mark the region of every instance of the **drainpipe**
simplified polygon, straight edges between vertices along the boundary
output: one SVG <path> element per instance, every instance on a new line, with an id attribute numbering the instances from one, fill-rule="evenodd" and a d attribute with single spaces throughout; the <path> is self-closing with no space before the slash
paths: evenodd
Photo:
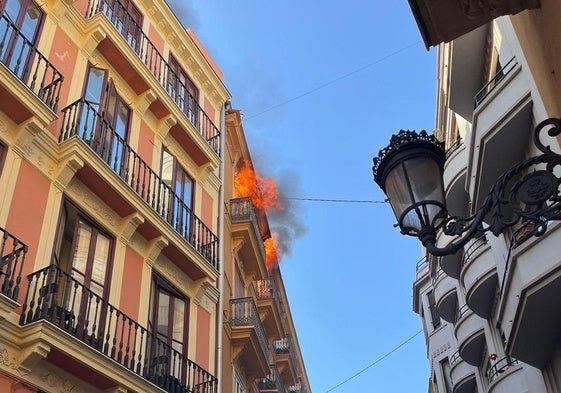
<path id="1" fill-rule="evenodd" d="M 220 145 L 221 161 L 219 171 L 219 178 L 221 182 L 219 194 L 219 227 L 218 231 L 220 240 L 218 253 L 219 273 L 218 285 L 219 293 L 217 323 L 217 348 L 216 352 L 217 364 L 217 392 L 222 392 L 223 356 L 223 329 L 224 285 L 224 219 L 225 221 L 224 212 L 224 168 L 225 146 L 225 133 L 226 129 L 225 116 L 226 109 L 230 107 L 230 101 L 226 101 L 221 110 L 220 127 L 221 132 Z"/>

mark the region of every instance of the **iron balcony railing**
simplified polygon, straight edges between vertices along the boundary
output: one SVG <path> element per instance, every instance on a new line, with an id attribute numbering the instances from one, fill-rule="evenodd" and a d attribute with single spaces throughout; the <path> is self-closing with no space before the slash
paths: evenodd
<path id="1" fill-rule="evenodd" d="M 261 391 L 270 391 L 274 390 L 278 393 L 286 393 L 283 383 L 278 370 L 275 365 L 270 365 L 271 372 L 268 376 L 264 378 L 260 378 L 258 381 L 258 389 Z"/>
<path id="2" fill-rule="evenodd" d="M 260 228 L 267 225 L 264 223 L 260 224 L 261 220 L 266 220 L 265 216 L 258 215 L 250 197 L 244 197 L 241 198 L 230 199 L 230 217 L 233 222 L 250 222 L 252 225 L 257 236 L 261 237 L 262 235 Z M 265 253 L 263 242 L 258 242 L 259 244 L 261 254 L 264 259 Z"/>
<path id="3" fill-rule="evenodd" d="M 518 360 L 507 355 L 507 356 L 499 360 L 494 364 L 487 370 L 487 374 L 488 382 L 490 383 L 500 376 L 504 372 L 509 369 L 515 366 L 519 363 Z"/>
<path id="4" fill-rule="evenodd" d="M 506 65 L 499 69 L 490 81 L 487 83 L 476 93 L 475 98 L 474 108 L 477 108 L 481 103 L 494 89 L 504 77 L 510 73 L 518 64 L 516 57 L 512 57 Z"/>
<path id="5" fill-rule="evenodd" d="M 242 298 L 230 299 L 230 324 L 234 327 L 250 327 L 254 328 L 259 342 L 266 359 L 270 361 L 270 354 L 265 331 L 257 310 L 254 300 L 250 297 L 246 297 Z"/>
<path id="6" fill-rule="evenodd" d="M 284 354 L 288 355 L 293 368 L 298 373 L 298 364 L 293 346 L 292 341 L 289 337 L 286 337 L 281 339 L 273 341 L 273 347 L 276 354 Z"/>
<path id="7" fill-rule="evenodd" d="M 90 347 L 130 370 L 132 372 L 170 393 L 217 393 L 217 378 L 160 339 L 88 288 L 54 265 L 52 265 L 28 275 L 28 288 L 23 305 L 19 323 L 23 326 L 36 321 L 45 320 L 68 333 Z"/>
<path id="8" fill-rule="evenodd" d="M 124 38 L 139 58 L 145 65 L 158 82 L 167 92 L 171 98 L 182 111 L 215 153 L 220 156 L 220 141 L 221 135 L 220 131 L 204 111 L 181 79 L 166 61 L 162 55 L 130 14 L 125 6 L 117 0 L 90 0 L 86 14 L 86 18 L 90 18 L 100 13 L 105 15 L 111 23 Z"/>
<path id="9" fill-rule="evenodd" d="M 455 323 L 456 324 L 458 323 L 463 316 L 471 310 L 468 304 L 464 304 L 461 308 L 459 308 L 456 314 Z"/>
<path id="10" fill-rule="evenodd" d="M 466 249 L 462 257 L 461 264 L 462 268 L 469 263 L 476 253 L 484 246 L 488 243 L 485 233 L 479 237 L 473 240 L 470 245 Z"/>
<path id="11" fill-rule="evenodd" d="M 280 314 L 284 316 L 284 311 L 281 306 L 280 298 L 273 279 L 268 277 L 267 279 L 257 280 L 254 284 L 256 295 L 258 300 L 269 299 L 273 300 Z"/>
<path id="12" fill-rule="evenodd" d="M 112 126 L 97 109 L 97 105 L 90 103 L 84 99 L 80 99 L 62 110 L 63 114 L 62 130 L 59 139 L 59 143 L 76 136 L 81 139 L 129 186 L 188 242 L 201 254 L 212 267 L 218 270 L 218 247 L 219 239 L 192 211 L 174 191 L 126 142 L 122 137 L 115 132 Z"/>
<path id="13" fill-rule="evenodd" d="M 60 92 L 63 80 L 63 76 L 48 60 L 43 54 L 36 49 L 33 43 L 28 40 L 6 14 L 2 14 L 0 20 L 0 61 L 43 102 L 54 112 L 57 113 Z"/>
<path id="14" fill-rule="evenodd" d="M 0 293 L 17 302 L 20 288 L 22 271 L 26 255 L 28 251 L 28 247 L 18 239 L 9 233 L 4 229 L 0 227 L 0 233 L 2 234 L 0 246 Z"/>

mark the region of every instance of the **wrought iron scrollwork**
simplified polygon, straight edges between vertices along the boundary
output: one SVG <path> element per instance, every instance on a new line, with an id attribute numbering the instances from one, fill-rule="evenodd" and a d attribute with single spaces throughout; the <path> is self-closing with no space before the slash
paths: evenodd
<path id="1" fill-rule="evenodd" d="M 474 214 L 466 218 L 454 217 L 446 218 L 443 225 L 443 230 L 446 235 L 457 236 L 464 235 L 441 250 L 434 244 L 425 244 L 429 252 L 439 256 L 455 252 L 469 241 L 477 231 L 491 231 L 494 235 L 498 235 L 506 229 L 520 222 L 534 228 L 531 235 L 538 236 L 543 235 L 546 231 L 548 222 L 557 220 L 561 220 L 561 196 L 559 188 L 561 181 L 561 155 L 553 151 L 549 144 L 544 144 L 541 138 L 545 131 L 550 138 L 558 137 L 561 133 L 561 119 L 550 118 L 541 122 L 534 131 L 534 142 L 536 146 L 542 153 L 517 164 L 501 175 L 491 189 L 479 210 Z M 536 167 L 534 171 L 528 172 L 532 167 Z"/>

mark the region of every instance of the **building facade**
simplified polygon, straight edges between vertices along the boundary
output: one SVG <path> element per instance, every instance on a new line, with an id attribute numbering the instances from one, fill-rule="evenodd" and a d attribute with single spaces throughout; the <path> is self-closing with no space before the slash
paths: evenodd
<path id="1" fill-rule="evenodd" d="M 236 184 L 241 171 L 250 168 L 250 177 L 253 173 L 253 165 L 244 133 L 241 112 L 229 108 L 226 113 L 226 135 L 224 188 L 225 192 L 224 224 L 225 228 L 224 244 L 225 252 L 224 274 L 223 335 L 223 392 L 246 393 L 273 392 L 280 393 L 311 393 L 310 387 L 298 341 L 280 269 L 266 242 L 272 238 L 266 211 L 255 197 L 246 194 Z"/>
<path id="2" fill-rule="evenodd" d="M 561 10 L 559 1 L 540 1 L 456 2 L 465 6 L 447 20 L 437 17 L 445 12 L 431 0 L 409 1 L 427 46 L 438 45 L 436 136 L 446 144 L 446 162 L 444 168 L 444 182 L 449 215 L 464 217 L 476 212 L 501 174 L 518 163 L 539 153 L 533 141 L 535 127 L 543 120 L 560 115 L 561 98 L 558 86 L 560 25 L 551 21 Z M 413 309 L 422 319 L 430 365 L 429 391 L 455 393 L 490 392 L 561 392 L 561 285 L 560 222 L 550 222 L 546 233 L 540 237 L 530 236 L 535 227 L 522 221 L 497 236 L 483 231 L 454 255 L 439 257 L 428 256 L 419 262 L 413 287 Z M 451 237 L 440 233 L 436 243 L 442 247 L 450 243 Z M 554 150 L 559 151 L 558 139 L 548 141 Z M 435 13 L 429 19 L 427 9 Z"/>
<path id="3" fill-rule="evenodd" d="M 184 28 L 164 1 L 134 1 L 94 0 L 60 1 L 4 0 L 0 2 L 0 300 L 0 392 L 216 392 L 218 388 L 216 352 L 219 322 L 220 272 L 219 235 L 223 109 L 229 97 L 220 72 L 192 32 Z"/>

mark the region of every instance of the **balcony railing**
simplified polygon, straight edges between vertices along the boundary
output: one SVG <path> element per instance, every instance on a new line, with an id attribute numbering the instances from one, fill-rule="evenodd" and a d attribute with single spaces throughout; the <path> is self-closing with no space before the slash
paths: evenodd
<path id="1" fill-rule="evenodd" d="M 491 80 L 476 93 L 475 98 L 474 108 L 477 108 L 481 103 L 494 89 L 504 77 L 510 73 L 518 64 L 516 57 L 512 57 L 506 65 L 499 69 Z"/>
<path id="2" fill-rule="evenodd" d="M 270 357 L 265 331 L 258 313 L 255 303 L 251 297 L 246 297 L 244 298 L 230 299 L 230 324 L 237 327 L 244 326 L 249 326 L 254 328 L 262 350 L 267 360 L 269 361 Z"/>
<path id="3" fill-rule="evenodd" d="M 220 132 L 179 77 L 173 70 L 156 47 L 128 11 L 126 7 L 117 0 L 90 0 L 85 18 L 90 18 L 100 13 L 104 14 L 123 37 L 139 58 L 145 65 L 158 82 L 167 92 L 170 97 L 182 111 L 215 153 L 220 156 Z"/>
<path id="4" fill-rule="evenodd" d="M 277 367 L 274 365 L 270 365 L 271 374 L 264 378 L 260 378 L 258 381 L 258 389 L 261 391 L 275 391 L 278 393 L 284 393 L 286 392 L 279 373 Z"/>
<path id="5" fill-rule="evenodd" d="M 18 29 L 6 15 L 2 14 L 0 21 L 0 61 L 43 102 L 52 110 L 56 113 L 58 108 L 59 96 L 63 80 L 63 76 L 35 47 Z"/>
<path id="6" fill-rule="evenodd" d="M 509 356 L 507 356 L 497 361 L 494 365 L 490 367 L 487 371 L 488 382 L 490 383 L 502 374 L 502 373 L 518 364 L 518 360 Z"/>
<path id="7" fill-rule="evenodd" d="M 81 139 L 126 183 L 191 245 L 216 269 L 218 269 L 218 247 L 219 239 L 191 210 L 164 180 L 128 145 L 124 139 L 115 132 L 111 124 L 97 111 L 97 107 L 82 98 L 62 110 L 63 114 L 63 123 L 59 143 L 76 136 Z"/>
<path id="8" fill-rule="evenodd" d="M 233 222 L 245 222 L 249 221 L 253 226 L 256 233 L 260 238 L 265 239 L 268 231 L 268 225 L 266 215 L 256 209 L 249 197 L 230 199 L 230 217 Z M 261 248 L 264 256 L 264 248 L 260 241 Z"/>
<path id="9" fill-rule="evenodd" d="M 466 248 L 462 258 L 461 265 L 462 268 L 471 261 L 471 260 L 476 253 L 483 247 L 488 243 L 487 239 L 485 234 L 484 234 L 472 241 L 472 243 Z"/>
<path id="10" fill-rule="evenodd" d="M 298 373 L 298 364 L 293 346 L 292 341 L 289 337 L 286 337 L 281 339 L 273 341 L 273 347 L 276 354 L 285 354 L 289 355 L 289 358 L 293 368 Z"/>
<path id="11" fill-rule="evenodd" d="M 216 393 L 217 379 L 208 372 L 160 339 L 89 289 L 53 264 L 28 276 L 28 288 L 20 317 L 20 326 L 41 320 L 48 321 L 97 351 L 123 366 L 144 379 L 153 383 L 168 392 Z"/>
<path id="12" fill-rule="evenodd" d="M 0 233 L 2 234 L 0 246 L 0 293 L 17 302 L 20 287 L 22 271 L 28 249 L 28 247 L 18 239 L 9 233 L 4 229 L 0 227 Z"/>

